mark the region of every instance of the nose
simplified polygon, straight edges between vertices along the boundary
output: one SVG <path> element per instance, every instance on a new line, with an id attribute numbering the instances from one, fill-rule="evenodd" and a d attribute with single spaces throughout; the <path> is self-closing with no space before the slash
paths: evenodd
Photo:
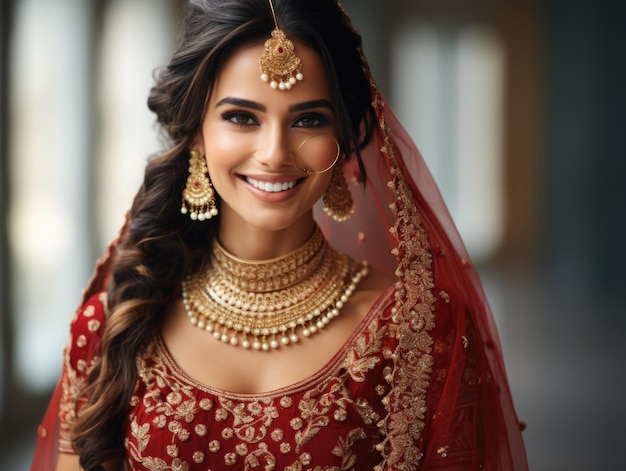
<path id="1" fill-rule="evenodd" d="M 267 130 L 260 135 L 259 140 L 259 144 L 255 156 L 255 160 L 267 169 L 274 170 L 279 170 L 285 167 L 292 166 L 294 161 L 295 155 L 290 146 L 290 142 L 284 131 L 276 127 Z"/>

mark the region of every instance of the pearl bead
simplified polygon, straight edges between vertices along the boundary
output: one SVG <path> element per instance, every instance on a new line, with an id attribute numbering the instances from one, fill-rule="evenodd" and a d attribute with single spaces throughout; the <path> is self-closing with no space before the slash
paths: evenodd
<path id="1" fill-rule="evenodd" d="M 241 342 L 241 346 L 245 349 L 248 349 L 250 346 L 250 342 L 246 339 L 245 339 Z"/>
<path id="2" fill-rule="evenodd" d="M 220 339 L 221 337 L 221 333 L 220 335 L 219 331 L 215 331 L 214 330 L 213 335 L 216 339 Z"/>
<path id="3" fill-rule="evenodd" d="M 289 78 L 289 83 L 292 85 L 296 84 L 297 80 L 296 78 L 292 76 L 292 77 Z"/>
<path id="4" fill-rule="evenodd" d="M 261 76 L 261 79 L 265 82 L 267 82 L 269 80 L 269 76 L 267 74 L 263 73 Z"/>
<path id="5" fill-rule="evenodd" d="M 210 211 L 209 211 L 212 216 L 217 216 L 218 214 L 218 209 L 216 208 L 211 208 Z"/>
<path id="6" fill-rule="evenodd" d="M 303 80 L 303 74 L 299 72 L 298 74 L 297 72 L 296 79 L 299 81 Z"/>
<path id="7" fill-rule="evenodd" d="M 231 337 L 229 343 L 234 346 L 236 346 L 239 342 L 237 337 L 236 336 L 232 336 L 234 337 Z"/>
<path id="8" fill-rule="evenodd" d="M 291 342 L 290 341 L 289 337 L 285 336 L 282 336 L 280 342 L 281 340 L 281 344 L 286 346 L 287 345 Z"/>
<path id="9" fill-rule="evenodd" d="M 256 340 L 255 340 L 252 345 L 253 349 L 258 350 L 260 350 L 262 345 L 260 341 Z"/>
<path id="10" fill-rule="evenodd" d="M 270 82 L 270 86 L 272 89 L 276 89 L 278 87 L 278 83 L 276 81 L 272 81 Z"/>
<path id="11" fill-rule="evenodd" d="M 304 328 L 302 331 L 302 333 L 305 337 L 309 337 L 311 333 L 309 329 L 308 328 Z"/>
<path id="12" fill-rule="evenodd" d="M 299 340 L 298 336 L 295 334 L 291 334 L 289 338 L 290 342 L 293 343 L 297 343 Z"/>
<path id="13" fill-rule="evenodd" d="M 276 339 L 272 339 L 269 344 L 272 349 L 275 349 L 279 347 L 279 343 Z"/>

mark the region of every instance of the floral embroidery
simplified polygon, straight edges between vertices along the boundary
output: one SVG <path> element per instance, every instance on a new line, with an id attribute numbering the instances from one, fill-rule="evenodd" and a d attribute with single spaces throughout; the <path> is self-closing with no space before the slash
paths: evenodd
<path id="1" fill-rule="evenodd" d="M 395 225 L 389 230 L 397 239 L 397 247 L 392 250 L 398 261 L 396 272 L 398 279 L 395 295 L 396 304 L 392 311 L 390 330 L 397 340 L 397 346 L 393 354 L 394 372 L 386 377 L 393 387 L 383 400 L 387 409 L 387 415 L 381 423 L 385 438 L 377 447 L 383 454 L 383 462 L 373 468 L 378 471 L 391 466 L 400 471 L 416 469 L 423 454 L 418 445 L 425 419 L 426 398 L 433 362 L 431 354 L 432 338 L 429 333 L 434 327 L 434 308 L 436 299 L 433 293 L 434 281 L 432 270 L 432 256 L 427 235 L 422 223 L 422 217 L 414 203 L 412 194 L 399 165 L 384 114 L 384 100 L 376 93 L 373 101 L 384 143 L 381 152 L 388 158 L 392 179 L 388 184 L 389 189 L 396 194 L 396 201 L 390 207 L 396 216 Z M 373 82 L 372 89 L 376 90 Z"/>
<path id="2" fill-rule="evenodd" d="M 144 451 L 148 443 L 150 438 L 149 431 L 149 424 L 144 424 L 140 427 L 134 419 L 131 424 L 131 431 L 132 435 L 135 439 L 139 451 Z"/>
<path id="3" fill-rule="evenodd" d="M 367 334 L 359 337 L 356 343 L 356 348 L 349 352 L 344 364 L 353 380 L 360 382 L 364 382 L 366 377 L 366 373 L 376 366 L 380 362 L 379 358 L 373 355 L 373 353 L 379 351 L 381 347 L 382 341 L 385 331 L 385 327 L 378 329 L 376 323 L 372 322 L 369 326 Z"/>
<path id="4" fill-rule="evenodd" d="M 130 401 L 125 444 L 128 470 L 183 471 L 202 465 L 202 469 L 223 469 L 325 471 L 346 471 L 371 465 L 381 459 L 373 446 L 381 440 L 375 418 L 383 416 L 385 411 L 380 387 L 370 387 L 367 383 L 385 388 L 383 376 L 393 374 L 392 358 L 384 354 L 385 349 L 392 351 L 394 340 L 380 316 L 372 314 L 340 358 L 325 374 L 299 386 L 283 389 L 279 395 L 257 395 L 217 394 L 181 375 L 168 355 L 159 338 L 137 359 L 138 380 Z M 89 370 L 89 363 L 82 355 L 68 369 L 71 374 L 83 376 L 77 369 Z M 389 309 L 393 300 L 389 295 L 381 305 Z M 69 382 L 70 374 L 63 376 Z M 93 343 L 87 336 L 87 344 Z"/>
<path id="5" fill-rule="evenodd" d="M 352 448 L 355 443 L 359 440 L 365 439 L 367 436 L 363 429 L 359 428 L 350 432 L 345 440 L 340 436 L 339 441 L 332 454 L 342 458 L 341 470 L 346 470 L 350 469 L 355 465 L 356 459 L 356 455 Z"/>

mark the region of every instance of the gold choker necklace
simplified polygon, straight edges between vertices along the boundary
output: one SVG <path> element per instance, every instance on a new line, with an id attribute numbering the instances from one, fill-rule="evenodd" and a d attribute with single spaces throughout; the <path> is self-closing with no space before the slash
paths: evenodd
<path id="1" fill-rule="evenodd" d="M 267 351 L 298 342 L 300 335 L 308 337 L 325 327 L 333 318 L 337 317 L 362 278 L 367 275 L 367 266 L 333 250 L 318 227 L 310 240 L 296 251 L 281 257 L 266 261 L 242 260 L 230 254 L 214 238 L 211 265 L 205 272 L 182 283 L 183 304 L 192 324 L 213 334 L 215 338 L 231 345 Z"/>

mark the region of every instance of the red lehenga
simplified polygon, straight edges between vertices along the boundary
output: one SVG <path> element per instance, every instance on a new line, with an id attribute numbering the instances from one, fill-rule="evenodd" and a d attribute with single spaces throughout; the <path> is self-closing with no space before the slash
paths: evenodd
<path id="1" fill-rule="evenodd" d="M 372 100 L 379 120 L 375 135 L 363 154 L 367 175 L 367 186 L 360 184 L 355 162 L 346 167 L 357 209 L 351 221 L 336 224 L 316 209 L 316 219 L 333 247 L 397 275 L 397 283 L 377 303 L 345 346 L 323 370 L 299 384 L 263 395 L 232 394 L 200 385 L 177 368 L 158 338 L 138 361 L 139 373 L 124 433 L 128 469 L 171 470 L 263 469 L 268 470 L 465 470 L 504 471 L 528 469 L 519 421 L 514 410 L 496 328 L 476 272 L 430 174 L 415 145 L 379 95 L 372 80 Z M 99 292 L 105 287 L 113 245 L 101 261 L 74 320 L 63 375 L 40 429 L 32 471 L 54 469 L 56 449 L 65 450 L 70 405 L 96 351 L 105 313 Z"/>

